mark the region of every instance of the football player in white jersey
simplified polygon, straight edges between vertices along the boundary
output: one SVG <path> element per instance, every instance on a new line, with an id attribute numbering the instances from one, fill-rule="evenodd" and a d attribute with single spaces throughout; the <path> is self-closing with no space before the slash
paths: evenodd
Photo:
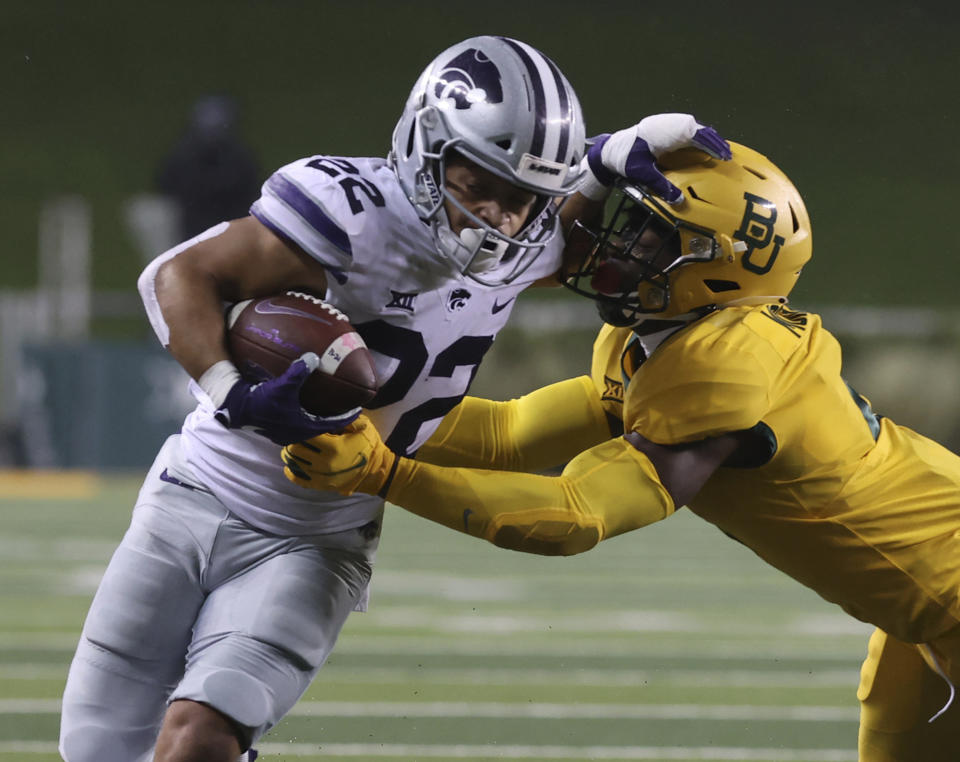
<path id="1" fill-rule="evenodd" d="M 301 409 L 297 391 L 318 360 L 306 354 L 280 378 L 254 386 L 241 379 L 225 348 L 224 304 L 295 288 L 322 297 L 346 313 L 375 356 L 381 390 L 366 410 L 395 452 L 411 456 L 466 393 L 481 359 L 506 321 L 520 291 L 560 271 L 565 231 L 577 216 L 596 212 L 607 176 L 584 178 L 584 125 L 577 96 L 554 62 L 524 42 L 489 35 L 466 40 L 440 53 L 416 82 L 394 133 L 389 159 L 310 156 L 275 171 L 245 218 L 223 223 L 159 256 L 142 274 L 138 285 L 156 335 L 190 375 L 197 407 L 162 448 L 141 489 L 128 531 L 107 568 L 88 615 L 64 691 L 59 751 L 67 762 L 233 762 L 294 705 L 329 654 L 349 611 L 364 608 L 384 502 L 376 496 L 321 493 L 289 483 L 280 469 L 280 446 L 347 426 L 359 410 L 325 420 Z M 633 175 L 669 195 L 676 191 L 654 168 L 655 153 L 692 144 L 724 153 L 723 139 L 686 114 L 652 117 L 609 140 L 604 173 Z"/>

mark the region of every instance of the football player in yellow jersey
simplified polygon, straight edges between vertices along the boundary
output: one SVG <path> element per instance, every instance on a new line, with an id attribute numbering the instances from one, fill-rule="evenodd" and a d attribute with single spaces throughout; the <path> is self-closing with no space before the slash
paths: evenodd
<path id="1" fill-rule="evenodd" d="M 362 417 L 343 435 L 324 435 L 284 449 L 287 477 L 306 487 L 377 493 L 412 512 L 509 549 L 548 555 L 581 553 L 604 539 L 667 517 L 683 505 L 756 551 L 758 555 L 858 618 L 876 625 L 861 674 L 860 761 L 866 762 L 955 760 L 960 754 L 960 711 L 952 702 L 954 685 L 960 683 L 960 458 L 930 440 L 873 413 L 868 403 L 841 376 L 841 349 L 816 315 L 787 309 L 786 300 L 811 252 L 810 224 L 802 199 L 787 177 L 762 154 L 734 144 L 732 161 L 717 161 L 693 150 L 670 155 L 665 175 L 684 195 L 677 204 L 666 205 L 638 186 L 623 184 L 608 224 L 590 232 L 583 259 L 567 279 L 567 286 L 596 300 L 606 323 L 594 345 L 592 375 L 559 383 L 507 403 L 465 398 L 413 460 L 392 454 Z M 567 461 L 559 477 L 530 473 Z"/>

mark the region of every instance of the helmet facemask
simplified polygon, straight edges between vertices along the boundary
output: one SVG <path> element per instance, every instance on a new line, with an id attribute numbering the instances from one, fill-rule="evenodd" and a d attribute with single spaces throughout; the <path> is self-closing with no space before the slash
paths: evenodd
<path id="1" fill-rule="evenodd" d="M 556 200 L 549 194 L 535 193 L 535 201 L 519 231 L 513 237 L 503 233 L 474 214 L 448 189 L 446 181 L 447 168 L 454 164 L 468 162 L 502 177 L 501 173 L 496 172 L 469 156 L 463 141 L 455 138 L 437 146 L 435 150 L 422 149 L 423 165 L 416 175 L 418 192 L 422 191 L 425 207 L 421 212 L 421 218 L 428 222 L 440 253 L 461 273 L 485 285 L 509 283 L 524 272 L 559 231 L 559 211 L 567 198 Z M 470 224 L 457 235 L 451 227 L 446 204 L 454 206 Z"/>
<path id="2" fill-rule="evenodd" d="M 661 202 L 639 187 L 628 185 L 617 188 L 612 199 L 614 206 L 608 222 L 595 232 L 577 222 L 570 244 L 578 246 L 573 235 L 587 241 L 585 252 L 577 269 L 567 273 L 564 284 L 575 292 L 595 300 L 603 322 L 617 326 L 635 326 L 649 317 L 669 312 L 671 298 L 671 274 L 688 263 L 710 261 L 718 256 L 721 248 L 712 232 L 675 218 Z"/>

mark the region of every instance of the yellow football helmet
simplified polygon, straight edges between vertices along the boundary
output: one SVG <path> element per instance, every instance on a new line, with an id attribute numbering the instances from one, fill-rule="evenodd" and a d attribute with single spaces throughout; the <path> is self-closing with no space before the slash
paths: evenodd
<path id="1" fill-rule="evenodd" d="M 733 158 L 728 161 L 718 160 L 692 148 L 670 154 L 658 161 L 668 179 L 684 192 L 684 201 L 671 207 L 638 185 L 622 184 L 612 198 L 613 210 L 599 231 L 584 229 L 592 240 L 578 267 L 566 275 L 565 286 L 596 300 L 605 323 L 631 327 L 651 318 L 671 318 L 714 307 L 736 304 L 785 303 L 812 251 L 810 222 L 803 200 L 791 182 L 768 158 L 745 146 L 731 143 Z"/>

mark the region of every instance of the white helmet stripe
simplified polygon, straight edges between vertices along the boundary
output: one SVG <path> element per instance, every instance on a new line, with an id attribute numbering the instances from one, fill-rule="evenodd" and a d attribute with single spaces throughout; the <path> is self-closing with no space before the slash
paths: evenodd
<path id="1" fill-rule="evenodd" d="M 559 69 L 551 59 L 545 58 L 553 77 L 553 81 L 558 94 L 561 119 L 559 123 L 561 127 L 556 158 L 557 163 L 568 163 L 566 156 L 569 144 L 571 126 L 574 122 L 573 104 L 569 95 L 562 75 Z"/>
<path id="2" fill-rule="evenodd" d="M 556 161 L 566 164 L 566 151 L 569 144 L 569 135 L 571 124 L 571 104 L 558 69 L 552 61 L 539 51 L 525 43 L 503 37 L 502 39 L 517 53 L 526 68 L 534 94 L 534 106 L 536 118 L 535 129 L 530 149 L 531 154 L 547 159 L 556 155 Z"/>
<path id="3" fill-rule="evenodd" d="M 509 45 L 519 56 L 527 71 L 534 94 L 534 103 L 535 121 L 534 132 L 529 152 L 534 155 L 542 157 L 547 123 L 547 107 L 542 78 L 537 65 L 531 57 L 530 53 L 540 56 L 538 51 L 510 38 L 503 37 L 499 38 Z"/>
<path id="4" fill-rule="evenodd" d="M 557 68 L 549 58 L 534 48 L 527 46 L 537 67 L 545 103 L 545 139 L 541 155 L 545 160 L 556 155 L 558 163 L 569 164 L 559 149 L 561 144 L 569 142 L 569 100 L 565 89 L 553 72 Z"/>

